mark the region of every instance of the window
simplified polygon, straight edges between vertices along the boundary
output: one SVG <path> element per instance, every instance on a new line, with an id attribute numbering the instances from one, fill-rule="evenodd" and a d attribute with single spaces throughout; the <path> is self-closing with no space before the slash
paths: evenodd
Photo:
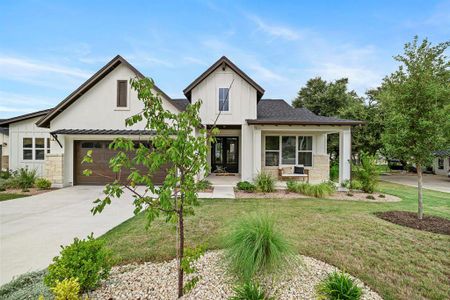
<path id="1" fill-rule="evenodd" d="M 229 89 L 227 88 L 219 88 L 219 111 L 229 111 Z"/>
<path id="2" fill-rule="evenodd" d="M 442 158 L 438 158 L 438 169 L 442 170 L 443 168 L 444 170 L 444 159 Z"/>
<path id="3" fill-rule="evenodd" d="M 47 140 L 47 154 L 51 153 L 50 152 L 50 138 L 45 139 Z"/>
<path id="4" fill-rule="evenodd" d="M 35 160 L 44 160 L 45 156 L 45 138 L 35 138 Z"/>
<path id="5" fill-rule="evenodd" d="M 81 148 L 86 149 L 99 148 L 97 149 L 102 148 L 102 143 L 98 142 L 82 142 L 81 144 Z"/>
<path id="6" fill-rule="evenodd" d="M 312 166 L 312 137 L 310 136 L 299 136 L 298 139 L 298 164 L 301 164 L 305 166 Z"/>
<path id="7" fill-rule="evenodd" d="M 280 149 L 279 144 L 279 136 L 266 136 L 265 139 L 265 165 L 268 166 L 278 166 L 279 164 Z"/>
<path id="8" fill-rule="evenodd" d="M 127 106 L 127 80 L 118 80 L 117 83 L 117 107 L 126 108 Z"/>
<path id="9" fill-rule="evenodd" d="M 296 137 L 294 136 L 283 136 L 282 139 L 282 164 L 285 165 L 291 165 L 295 164 L 296 160 L 295 154 L 296 152 Z"/>
<path id="10" fill-rule="evenodd" d="M 32 160 L 33 158 L 33 139 L 31 138 L 23 138 L 23 160 Z"/>

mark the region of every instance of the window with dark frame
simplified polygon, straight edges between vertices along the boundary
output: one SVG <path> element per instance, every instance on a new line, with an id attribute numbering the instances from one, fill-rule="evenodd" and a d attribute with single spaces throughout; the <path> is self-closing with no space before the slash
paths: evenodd
<path id="1" fill-rule="evenodd" d="M 125 108 L 128 106 L 127 103 L 127 84 L 128 86 L 127 80 L 118 80 L 117 83 L 117 107 Z"/>
<path id="2" fill-rule="evenodd" d="M 24 137 L 22 140 L 22 150 L 23 148 L 22 159 L 25 160 L 34 160 L 41 161 L 45 159 L 45 153 L 50 154 L 50 138 L 40 137 L 33 138 L 29 137 Z"/>
<path id="3" fill-rule="evenodd" d="M 33 139 L 31 138 L 23 138 L 23 160 L 32 160 L 33 158 Z"/>
<path id="4" fill-rule="evenodd" d="M 35 160 L 44 160 L 45 158 L 45 138 L 35 138 Z"/>
<path id="5" fill-rule="evenodd" d="M 265 165 L 268 166 L 279 166 L 280 151 L 279 136 L 266 136 L 265 139 Z"/>
<path id="6" fill-rule="evenodd" d="M 444 159 L 442 158 L 438 158 L 438 169 L 442 170 L 443 168 L 444 170 Z"/>
<path id="7" fill-rule="evenodd" d="M 312 166 L 312 136 L 298 136 L 298 164 L 299 164 L 310 167 Z"/>
<path id="8" fill-rule="evenodd" d="M 312 136 L 265 136 L 265 166 L 279 166 L 281 161 L 281 165 L 303 165 L 306 167 L 312 167 L 312 142 L 313 144 Z"/>
<path id="9" fill-rule="evenodd" d="M 229 89 L 227 88 L 219 88 L 219 111 L 229 111 Z"/>

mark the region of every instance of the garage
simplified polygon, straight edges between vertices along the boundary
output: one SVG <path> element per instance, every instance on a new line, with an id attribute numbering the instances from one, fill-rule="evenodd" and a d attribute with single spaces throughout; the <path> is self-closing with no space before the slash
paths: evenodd
<path id="1" fill-rule="evenodd" d="M 109 149 L 109 145 L 112 141 L 74 141 L 74 185 L 104 185 L 113 182 L 116 178 L 117 174 L 112 172 L 109 167 L 109 161 L 117 152 L 117 151 Z M 162 168 L 153 175 L 154 184 L 162 184 L 166 175 L 167 166 Z M 81 164 L 83 158 L 89 150 L 92 150 L 93 163 L 89 164 Z M 122 183 L 126 182 L 128 176 L 130 172 L 123 170 L 120 178 Z M 84 176 L 83 171 L 88 168 L 93 171 L 90 176 Z M 146 171 L 145 167 L 141 166 L 140 171 Z"/>

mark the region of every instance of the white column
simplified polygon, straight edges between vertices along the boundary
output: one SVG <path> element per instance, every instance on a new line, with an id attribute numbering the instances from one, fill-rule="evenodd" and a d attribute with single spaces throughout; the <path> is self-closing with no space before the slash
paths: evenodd
<path id="1" fill-rule="evenodd" d="M 241 176 L 241 180 L 248 181 L 252 181 L 253 164 L 253 160 L 252 156 L 253 152 L 253 127 L 243 123 L 241 131 L 241 150 L 240 161 L 241 171 L 240 169 Z"/>
<path id="2" fill-rule="evenodd" d="M 253 171 L 252 173 L 254 179 L 261 170 L 261 129 L 259 129 L 255 127 L 253 131 Z"/>
<path id="3" fill-rule="evenodd" d="M 348 127 L 339 132 L 339 184 L 346 180 L 350 180 L 351 166 L 350 168 L 351 154 L 351 131 L 350 127 Z"/>

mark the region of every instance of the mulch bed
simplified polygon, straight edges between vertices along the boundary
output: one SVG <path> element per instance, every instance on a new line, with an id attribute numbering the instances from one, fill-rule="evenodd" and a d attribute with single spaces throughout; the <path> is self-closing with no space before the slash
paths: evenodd
<path id="1" fill-rule="evenodd" d="M 376 213 L 376 216 L 387 221 L 400 225 L 412 228 L 435 233 L 450 235 L 450 220 L 444 218 L 433 216 L 426 216 L 424 215 L 422 220 L 417 219 L 417 213 L 412 212 L 400 211 L 388 211 L 386 212 L 380 212 Z"/>

